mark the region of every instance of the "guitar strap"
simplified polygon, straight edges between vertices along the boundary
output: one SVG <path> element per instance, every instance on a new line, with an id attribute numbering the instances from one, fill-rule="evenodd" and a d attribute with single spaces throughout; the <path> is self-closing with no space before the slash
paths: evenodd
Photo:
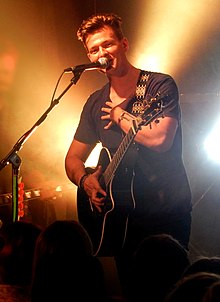
<path id="1" fill-rule="evenodd" d="M 149 78 L 150 74 L 150 72 L 142 70 L 141 70 L 138 81 L 136 87 L 135 97 L 135 101 L 132 106 L 132 110 L 131 113 L 135 116 L 137 116 L 143 113 L 146 105 L 146 91 Z M 129 168 L 133 170 L 137 159 L 138 158 L 139 144 L 138 144 L 134 142 L 130 145 L 129 149 L 126 154 L 127 163 L 129 163 Z"/>
<path id="2" fill-rule="evenodd" d="M 150 72 L 142 70 L 141 70 L 140 74 L 136 87 L 135 97 L 136 101 L 133 104 L 131 113 L 136 116 L 142 114 L 144 111 L 146 104 L 147 100 L 145 99 L 147 84 L 149 79 L 150 73 Z"/>

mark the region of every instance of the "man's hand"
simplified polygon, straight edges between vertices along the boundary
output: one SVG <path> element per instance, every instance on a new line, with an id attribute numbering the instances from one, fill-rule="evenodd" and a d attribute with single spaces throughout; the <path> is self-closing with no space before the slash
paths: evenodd
<path id="1" fill-rule="evenodd" d="M 112 120 L 113 116 L 111 116 L 111 112 L 114 107 L 113 103 L 111 102 L 106 102 L 105 105 L 106 103 L 106 107 L 102 107 L 101 110 L 103 112 L 107 114 L 101 116 L 101 119 L 104 120 L 109 120 L 109 123 L 103 128 L 106 129 L 110 129 L 114 122 L 114 120 Z"/>
<path id="2" fill-rule="evenodd" d="M 102 207 L 104 204 L 104 199 L 106 198 L 107 194 L 102 188 L 98 180 L 100 177 L 102 173 L 102 167 L 100 166 L 98 166 L 95 172 L 89 175 L 84 182 L 84 189 L 87 194 L 92 205 L 93 206 L 95 206 L 99 212 L 102 212 Z"/>

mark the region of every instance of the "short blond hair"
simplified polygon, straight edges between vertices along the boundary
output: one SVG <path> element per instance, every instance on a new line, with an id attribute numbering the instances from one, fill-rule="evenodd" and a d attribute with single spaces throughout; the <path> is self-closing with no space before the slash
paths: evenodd
<path id="1" fill-rule="evenodd" d="M 113 30 L 116 36 L 119 40 L 122 40 L 124 36 L 122 29 L 122 18 L 118 16 L 115 14 L 109 14 L 105 13 L 107 14 L 97 14 L 93 15 L 87 19 L 82 22 L 77 32 L 77 36 L 80 41 L 85 45 L 86 40 L 88 35 L 93 33 L 101 29 L 106 26 L 111 27 Z"/>

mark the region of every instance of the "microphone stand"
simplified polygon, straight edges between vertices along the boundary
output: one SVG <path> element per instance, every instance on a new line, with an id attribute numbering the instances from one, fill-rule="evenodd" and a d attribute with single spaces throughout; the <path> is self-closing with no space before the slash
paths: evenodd
<path id="1" fill-rule="evenodd" d="M 30 137 L 33 133 L 40 125 L 46 118 L 50 111 L 57 105 L 58 105 L 59 101 L 63 96 L 71 87 L 74 84 L 76 84 L 80 77 L 83 71 L 77 72 L 78 73 L 74 73 L 74 76 L 71 80 L 69 84 L 60 95 L 58 98 L 53 100 L 48 108 L 31 128 L 25 133 L 20 137 L 11 150 L 1 161 L 0 164 L 0 172 L 8 163 L 12 164 L 12 221 L 14 222 L 19 220 L 18 209 L 18 183 L 21 161 L 21 159 L 17 153 L 22 148 L 24 144 Z"/>

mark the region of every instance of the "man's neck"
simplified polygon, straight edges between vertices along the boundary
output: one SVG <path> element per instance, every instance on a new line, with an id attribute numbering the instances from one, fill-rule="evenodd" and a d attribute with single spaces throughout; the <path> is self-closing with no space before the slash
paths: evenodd
<path id="1" fill-rule="evenodd" d="M 110 97 L 114 102 L 116 99 L 116 103 L 118 103 L 123 100 L 128 99 L 129 99 L 134 95 L 136 87 L 140 72 L 140 70 L 130 65 L 127 71 L 127 72 L 120 76 L 111 77 L 110 82 Z"/>

